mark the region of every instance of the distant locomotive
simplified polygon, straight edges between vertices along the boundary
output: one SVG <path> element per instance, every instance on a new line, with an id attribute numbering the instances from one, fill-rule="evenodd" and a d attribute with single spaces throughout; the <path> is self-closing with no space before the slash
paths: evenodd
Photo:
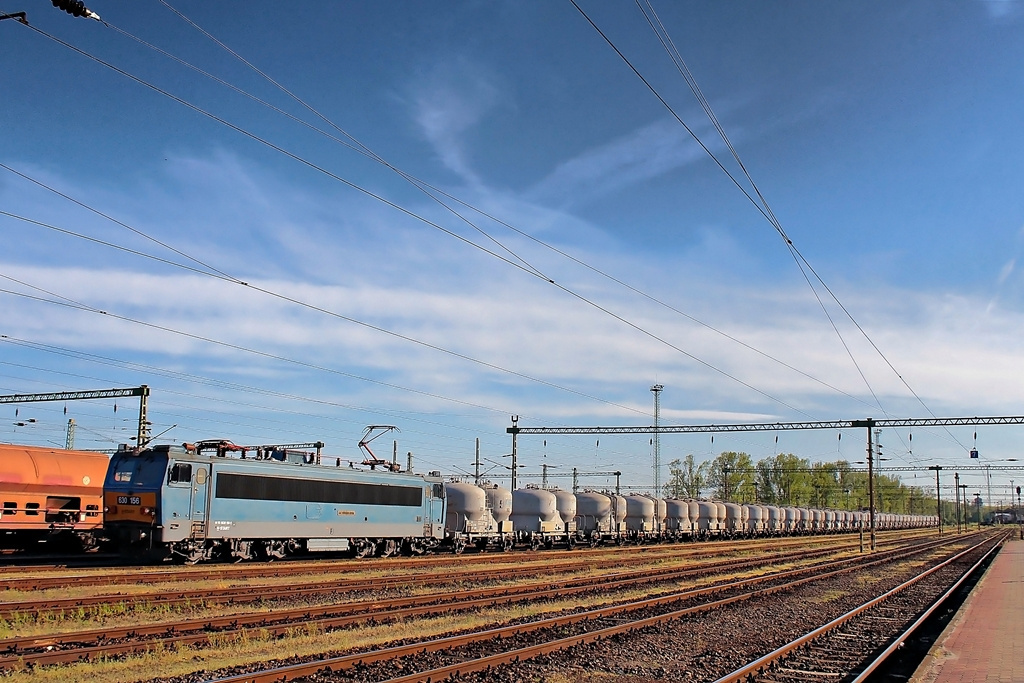
<path id="1" fill-rule="evenodd" d="M 272 559 L 294 554 L 330 551 L 352 551 L 356 556 L 391 555 L 403 551 L 421 554 L 444 540 L 445 489 L 439 476 L 316 465 L 312 453 L 270 448 L 248 452 L 227 442 L 202 442 L 196 445 L 157 446 L 138 452 L 123 450 L 113 455 L 105 482 L 106 532 L 113 542 L 124 554 L 168 556 L 191 563 L 217 559 Z"/>
<path id="2" fill-rule="evenodd" d="M 102 486 L 108 463 L 108 455 L 97 453 L 28 446 L 0 444 L 0 545 L 6 548 L 29 549 L 41 546 L 63 549 L 87 549 L 95 546 L 99 540 L 103 522 L 102 511 Z"/>

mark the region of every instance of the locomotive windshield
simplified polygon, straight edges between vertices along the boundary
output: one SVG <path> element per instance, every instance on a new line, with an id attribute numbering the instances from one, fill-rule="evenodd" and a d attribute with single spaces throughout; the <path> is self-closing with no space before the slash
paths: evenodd
<path id="1" fill-rule="evenodd" d="M 154 477 L 153 470 L 153 464 L 151 459 L 135 456 L 128 456 L 115 459 L 111 466 L 111 470 L 108 474 L 108 481 L 113 484 L 120 485 L 130 485 L 136 487 L 158 484 L 163 474 L 162 466 Z"/>

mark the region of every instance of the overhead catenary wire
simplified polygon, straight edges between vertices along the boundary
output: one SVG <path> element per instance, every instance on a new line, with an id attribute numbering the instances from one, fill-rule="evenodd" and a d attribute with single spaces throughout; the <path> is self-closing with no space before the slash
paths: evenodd
<path id="1" fill-rule="evenodd" d="M 94 238 L 66 229 L 9 212 L 0 210 L 1 215 L 49 229 L 71 236 L 189 271 L 196 274 L 226 281 L 335 318 L 354 324 L 467 361 L 501 372 L 607 404 L 633 412 L 646 414 L 642 411 L 619 404 L 566 387 L 457 352 L 440 346 L 335 312 L 330 310 L 228 275 L 220 275 L 139 251 Z M 9 168 L 0 163 L 0 168 Z"/>
<path id="2" fill-rule="evenodd" d="M 128 317 L 94 307 L 7 275 L 0 273 L 0 278 L 8 280 L 55 298 L 51 299 L 12 290 L 0 288 L 0 292 L 28 299 L 105 316 L 114 319 L 166 332 L 269 359 L 315 370 L 347 377 L 418 394 L 488 411 L 507 415 L 509 411 L 482 405 L 467 401 L 363 377 L 335 369 L 223 341 Z"/>
<path id="3" fill-rule="evenodd" d="M 603 311 L 611 313 L 609 312 L 611 311 L 606 311 L 608 310 L 602 308 Z M 624 318 L 617 318 L 619 319 L 623 319 L 623 322 L 626 322 Z M 791 408 L 793 407 L 788 407 L 788 406 L 787 404 L 787 408 Z M 686 352 L 684 351 L 683 351 L 684 353 Z M 679 350 L 681 349 L 676 349 Z M 770 395 L 769 397 L 771 397 Z M 165 2 L 165 4 L 166 4 L 166 3 Z M 563 287 L 563 289 L 564 289 L 564 288 Z M 639 329 L 639 328 L 638 327 L 638 329 Z M 714 368 L 713 367 L 713 369 L 714 369 Z M 783 404 L 784 404 L 784 403 L 783 402 Z"/>
<path id="4" fill-rule="evenodd" d="M 740 156 L 714 111 L 686 64 L 685 60 L 653 6 L 651 0 L 634 0 L 675 66 L 727 147 L 736 163 L 763 207 L 765 216 L 784 240 L 812 291 L 816 290 L 804 271 L 804 265 L 814 276 L 815 280 L 822 286 L 864 338 L 922 407 L 934 418 L 935 414 L 898 371 L 837 296 L 818 274 L 789 237 Z M 888 415 L 823 303 L 815 291 L 815 296 L 879 408 Z M 944 428 L 948 435 L 962 447 L 960 443 L 948 429 Z M 906 442 L 897 434 L 901 442 L 906 447 Z"/>
<path id="5" fill-rule="evenodd" d="M 713 371 L 752 390 L 768 399 L 805 416 L 809 415 L 771 394 L 745 382 L 674 344 L 617 314 L 569 288 L 474 242 L 424 217 L 354 183 L 275 144 L 130 73 L 34 26 L 28 26 L 39 34 L 86 57 L 211 119 L 342 183 L 464 242 L 520 270 L 543 280 L 584 303 L 626 324 L 638 332 L 683 354 Z M 237 278 L 227 276 L 234 282 L 283 299 L 343 318 L 344 317 L 280 294 L 254 286 Z M 358 321 L 354 322 L 397 336 L 401 335 Z M 534 381 L 551 384 L 510 370 L 506 371 Z M 633 412 L 647 413 L 617 404 L 612 404 Z M 461 355 L 436 346 L 432 348 L 459 356 Z M 487 362 L 471 359 L 475 362 L 490 366 Z M 576 391 L 569 390 L 588 398 L 594 398 Z M 411 338 L 405 339 L 423 344 Z M 596 399 L 606 403 L 612 402 Z"/>
<path id="6" fill-rule="evenodd" d="M 446 424 L 416 416 L 415 411 L 402 411 L 359 406 L 231 382 L 193 374 L 167 370 L 150 365 L 115 359 L 20 339 L 0 334 L 0 342 L 48 353 L 63 355 L 111 367 L 142 371 L 150 375 L 161 376 L 179 381 L 284 399 L 329 407 L 380 414 L 391 414 L 412 422 L 473 433 L 477 431 L 457 425 Z M 218 397 L 216 402 L 322 420 L 324 415 Z M 108 383 L 117 383 L 119 380 L 32 366 L 8 361 L 0 361 L 2 365 L 36 370 L 59 375 Z M 210 397 L 159 386 L 160 394 L 170 394 L 210 401 Z M 204 407 L 203 412 L 219 412 L 215 409 Z M 354 424 L 362 426 L 362 422 L 349 420 Z M 229 415 L 240 415 L 237 413 L 223 412 Z M 152 385 L 153 390 L 157 391 L 157 385 Z"/>
<path id="7" fill-rule="evenodd" d="M 4 335 L 0 335 L 0 342 L 48 353 L 63 355 L 109 366 L 141 371 L 182 381 L 220 387 L 325 406 L 367 411 L 379 414 L 395 414 L 410 422 L 453 429 L 469 433 L 476 433 L 472 429 L 411 416 L 405 411 L 357 407 L 346 404 L 252 386 L 239 384 L 193 374 L 179 372 L 140 363 L 115 359 Z M 299 411 L 219 397 L 214 400 L 219 404 L 223 403 L 317 420 L 326 419 L 325 415 Z M 52 374 L 110 384 L 117 384 L 122 380 L 105 377 L 99 377 L 6 361 L 0 361 L 0 365 L 37 370 Z M 209 407 L 210 397 L 151 384 L 154 393 L 201 399 L 207 402 L 201 410 L 202 414 L 215 413 L 238 417 L 246 417 L 238 412 L 224 411 Z M 170 417 L 177 416 L 192 420 L 211 421 L 194 415 L 186 416 L 162 410 L 159 414 Z M 420 436 L 454 440 L 451 436 L 429 432 L 419 431 Z M 486 439 L 484 443 L 494 448 L 504 450 L 507 445 Z M 161 400 L 160 406 L 194 407 Z M 67 386 L 63 384 L 46 383 L 35 378 L 34 383 L 50 386 Z M 629 454 L 614 449 L 613 454 L 624 457 Z M 418 442 L 423 446 L 428 446 L 432 443 L 421 438 Z M 223 421 L 219 423 L 246 426 L 250 423 L 231 423 Z M 353 424 L 359 424 L 359 430 L 363 429 L 362 423 L 352 420 Z M 441 444 L 433 443 L 437 448 L 442 448 Z M 274 421 L 283 424 L 291 424 L 280 421 Z M 318 438 L 325 435 L 318 432 Z M 81 415 L 83 411 L 79 409 L 77 413 Z M 337 419 L 331 417 L 332 424 Z"/>
<path id="8" fill-rule="evenodd" d="M 885 411 L 875 392 L 805 270 L 810 272 L 869 344 L 905 387 L 931 416 L 935 415 L 898 371 L 837 296 L 793 243 L 772 211 L 770 206 L 746 168 L 717 118 L 704 97 L 663 25 L 654 12 L 649 0 L 645 0 L 651 12 L 650 17 L 639 0 L 634 0 L 668 53 L 728 147 L 757 196 L 757 200 L 749 193 L 649 81 L 575 0 L 569 1 L 589 24 L 698 144 L 733 184 L 778 232 L 838 338 L 879 408 Z"/>
<path id="9" fill-rule="evenodd" d="M 381 157 L 365 144 L 335 123 L 300 97 L 236 52 L 195 22 L 165 1 L 161 0 L 164 5 L 201 33 L 348 139 L 342 139 L 332 134 L 159 47 L 105 21 L 105 25 L 128 38 L 137 42 L 263 106 L 349 149 L 376 161 L 390 169 L 503 249 L 526 266 L 534 270 L 545 279 L 549 279 L 519 255 L 451 207 L 436 198 L 440 195 L 599 275 L 755 353 L 827 388 L 865 405 L 871 405 L 861 399 L 781 360 L 707 323 L 702 321 L 602 270 L 446 191 L 404 171 Z"/>

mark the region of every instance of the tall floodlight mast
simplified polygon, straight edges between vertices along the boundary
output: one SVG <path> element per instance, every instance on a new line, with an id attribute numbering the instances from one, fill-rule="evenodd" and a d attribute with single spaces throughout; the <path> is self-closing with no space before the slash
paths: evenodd
<path id="1" fill-rule="evenodd" d="M 659 430 L 660 416 L 660 393 L 664 389 L 663 385 L 655 384 L 650 389 L 654 396 L 654 422 L 653 445 L 654 496 L 661 496 L 661 482 L 660 477 L 661 471 L 660 448 Z"/>

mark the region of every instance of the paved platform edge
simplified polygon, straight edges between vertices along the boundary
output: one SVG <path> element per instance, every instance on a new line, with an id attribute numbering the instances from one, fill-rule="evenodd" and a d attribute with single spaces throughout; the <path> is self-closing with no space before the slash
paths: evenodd
<path id="1" fill-rule="evenodd" d="M 1024 552 L 1024 544 L 1015 533 L 1005 543 L 997 556 L 989 566 L 971 593 L 942 632 L 907 683 L 942 683 L 961 680 L 960 673 L 949 669 L 943 677 L 943 670 L 946 664 L 953 664 L 952 669 L 958 669 L 960 654 L 949 646 L 951 641 L 959 635 L 965 621 L 972 612 L 983 594 L 991 577 L 995 574 L 994 570 L 1001 555 L 1008 551 L 1014 554 Z M 967 680 L 985 681 L 989 672 L 974 672 L 980 677 Z M 996 681 L 1004 678 L 995 672 Z M 1007 562 L 1014 561 L 1008 558 Z"/>

